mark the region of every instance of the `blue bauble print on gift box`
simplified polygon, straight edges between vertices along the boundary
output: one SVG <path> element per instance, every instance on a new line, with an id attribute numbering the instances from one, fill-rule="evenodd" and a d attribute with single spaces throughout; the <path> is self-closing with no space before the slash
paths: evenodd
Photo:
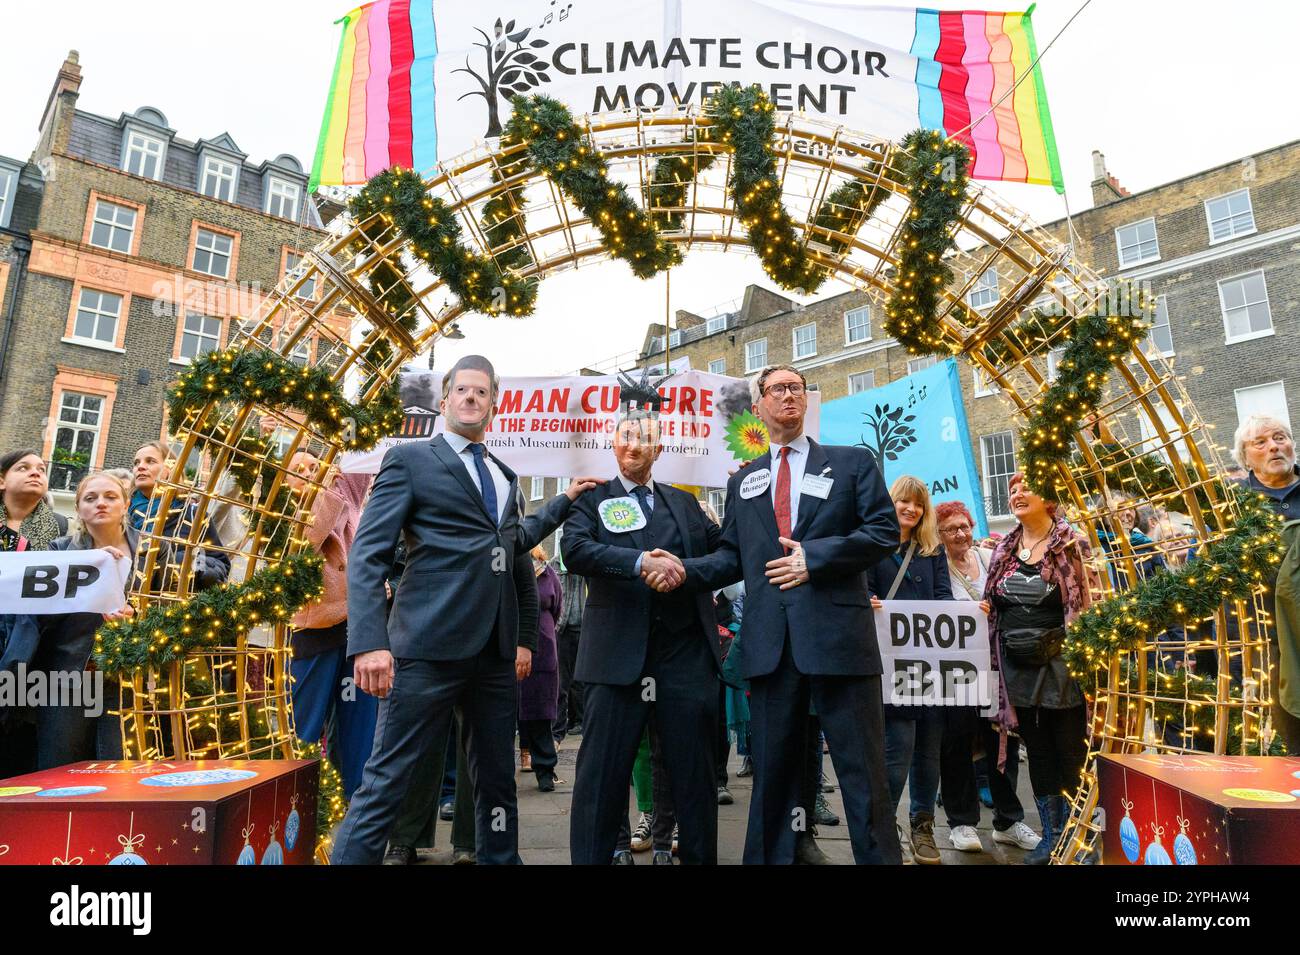
<path id="1" fill-rule="evenodd" d="M 1180 832 L 1175 838 L 1173 843 L 1175 863 L 1179 865 L 1197 865 L 1198 861 L 1194 846 L 1191 840 L 1184 832 Z"/>
<path id="2" fill-rule="evenodd" d="M 246 865 L 251 866 L 256 865 L 256 854 L 251 844 L 246 842 L 237 860 L 237 865 L 244 866 Z"/>
<path id="3" fill-rule="evenodd" d="M 297 810 L 293 809 L 288 816 L 285 825 L 285 848 L 289 851 L 293 851 L 299 835 L 301 822 L 299 814 Z"/>
<path id="4" fill-rule="evenodd" d="M 177 787 L 211 785 L 247 780 L 257 776 L 256 772 L 248 770 L 222 769 L 165 773 L 140 780 L 143 785 L 158 787 Z"/>
<path id="5" fill-rule="evenodd" d="M 35 795 L 45 798 L 76 797 L 93 794 L 105 791 L 106 787 L 102 786 L 74 786 L 42 790 Z"/>
<path id="6" fill-rule="evenodd" d="M 1163 829 L 1154 826 L 1155 841 L 1147 847 L 1144 858 L 1144 864 L 1149 866 L 1158 865 L 1170 865 L 1174 864 L 1168 852 L 1161 843 L 1160 839 Z"/>
<path id="7" fill-rule="evenodd" d="M 1137 863 L 1141 851 L 1139 835 L 1136 826 L 1130 816 L 1126 814 L 1121 821 L 1119 829 L 1122 850 L 1126 858 L 1132 863 Z"/>
<path id="8" fill-rule="evenodd" d="M 116 856 L 107 863 L 109 866 L 126 866 L 147 865 L 148 863 L 139 855 L 133 851 L 129 850 Z"/>
<path id="9" fill-rule="evenodd" d="M 283 850 L 279 842 L 273 837 L 262 857 L 261 862 L 262 866 L 271 865 L 278 866 L 284 864 L 284 855 Z"/>

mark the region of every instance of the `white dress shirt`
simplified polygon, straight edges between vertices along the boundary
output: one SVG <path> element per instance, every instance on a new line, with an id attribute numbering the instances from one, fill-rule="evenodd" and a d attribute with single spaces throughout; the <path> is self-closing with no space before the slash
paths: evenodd
<path id="1" fill-rule="evenodd" d="M 473 452 L 469 448 L 471 439 L 449 430 L 443 433 L 447 443 L 458 456 L 464 465 L 476 489 L 482 493 L 479 475 Z M 499 524 L 509 502 L 510 482 L 489 454 L 485 453 L 484 460 L 489 473 L 493 479 L 498 508 L 497 523 Z"/>
<path id="2" fill-rule="evenodd" d="M 786 457 L 790 474 L 790 498 L 791 532 L 798 523 L 800 494 L 801 486 L 806 469 L 809 451 L 809 440 L 806 434 L 801 434 L 788 444 L 790 450 Z M 770 444 L 772 473 L 769 488 L 775 514 L 775 506 L 778 476 L 780 471 L 780 450 L 782 446 L 774 442 Z"/>
<path id="3" fill-rule="evenodd" d="M 640 485 L 629 479 L 620 472 L 618 476 L 620 482 L 627 493 L 626 495 L 636 497 L 633 493 L 634 489 Z M 644 486 L 649 490 L 648 498 L 649 497 L 648 507 L 652 510 L 658 503 L 655 499 L 656 495 L 655 486 L 652 478 L 646 481 Z M 649 514 L 646 515 L 648 521 Z"/>

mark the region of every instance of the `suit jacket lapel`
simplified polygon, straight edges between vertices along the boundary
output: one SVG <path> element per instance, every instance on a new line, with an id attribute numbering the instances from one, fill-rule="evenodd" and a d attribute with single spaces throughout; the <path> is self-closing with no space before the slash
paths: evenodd
<path id="1" fill-rule="evenodd" d="M 773 545 L 779 547 L 779 532 L 776 524 L 772 496 L 774 492 L 770 485 L 767 489 L 747 500 L 741 499 L 742 506 L 746 505 L 757 514 Z M 776 477 L 771 468 L 772 459 L 769 451 L 754 460 L 749 467 L 741 471 L 742 477 L 752 468 L 755 472 L 765 468 L 769 470 L 771 484 L 775 483 Z"/>
<path id="2" fill-rule="evenodd" d="M 452 475 L 461 485 L 472 500 L 476 503 L 481 514 L 490 519 L 493 526 L 497 525 L 496 516 L 489 514 L 482 494 L 469 477 L 467 470 L 459 457 L 447 442 L 444 436 L 440 434 L 430 442 L 430 446 L 436 456 L 448 469 Z"/>
<path id="3" fill-rule="evenodd" d="M 675 521 L 685 545 L 686 553 L 677 556 L 687 557 L 695 556 L 692 552 L 692 545 L 687 515 L 681 511 L 685 505 L 685 501 L 677 497 L 666 485 L 656 482 L 656 489 L 655 494 L 656 506 L 664 506 Z"/>
<path id="4" fill-rule="evenodd" d="M 504 527 L 512 521 L 517 521 L 520 512 L 519 501 L 520 492 L 517 475 L 514 471 L 489 452 L 488 456 L 501 470 L 508 482 L 507 500 L 506 505 L 502 513 L 501 526 Z"/>
<path id="5" fill-rule="evenodd" d="M 824 499 L 807 493 L 801 493 L 799 497 L 799 511 L 793 532 L 795 541 L 800 540 Z M 828 463 L 828 458 L 823 448 L 810 438 L 808 454 L 805 470 L 805 476 L 819 476 Z"/>

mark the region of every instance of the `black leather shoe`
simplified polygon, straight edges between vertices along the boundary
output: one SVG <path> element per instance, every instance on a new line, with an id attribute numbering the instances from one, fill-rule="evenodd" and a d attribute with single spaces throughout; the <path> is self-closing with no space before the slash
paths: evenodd
<path id="1" fill-rule="evenodd" d="M 753 764 L 750 756 L 743 756 L 741 760 L 740 766 L 736 774 L 739 777 L 748 777 L 753 775 Z"/>
<path id="2" fill-rule="evenodd" d="M 460 848 L 454 848 L 452 858 L 452 865 L 477 865 L 477 860 L 476 851 L 470 849 Z"/>
<path id="3" fill-rule="evenodd" d="M 634 859 L 630 850 L 619 850 L 614 853 L 612 864 L 617 865 L 635 865 Z"/>
<path id="4" fill-rule="evenodd" d="M 391 846 L 388 849 L 383 860 L 383 865 L 390 865 L 401 866 L 410 865 L 416 860 L 416 852 L 414 848 L 410 846 Z"/>
<path id="5" fill-rule="evenodd" d="M 673 858 L 671 851 L 661 850 L 655 850 L 653 854 L 652 861 L 652 865 L 674 865 Z"/>
<path id="6" fill-rule="evenodd" d="M 717 789 L 717 801 L 718 805 L 732 805 L 735 799 L 726 786 L 719 786 Z"/>
<path id="7" fill-rule="evenodd" d="M 802 833 L 797 836 L 794 861 L 795 865 L 830 865 L 835 863 L 820 849 L 814 837 L 807 833 Z"/>
<path id="8" fill-rule="evenodd" d="M 544 792 L 555 792 L 555 778 L 552 774 L 538 775 L 537 783 L 539 791 Z"/>
<path id="9" fill-rule="evenodd" d="M 454 816 L 454 799 L 448 799 L 440 804 L 439 811 L 439 818 L 444 821 L 451 821 Z"/>
<path id="10" fill-rule="evenodd" d="M 582 736 L 583 731 L 582 724 L 576 724 L 567 728 L 566 735 L 578 737 Z"/>

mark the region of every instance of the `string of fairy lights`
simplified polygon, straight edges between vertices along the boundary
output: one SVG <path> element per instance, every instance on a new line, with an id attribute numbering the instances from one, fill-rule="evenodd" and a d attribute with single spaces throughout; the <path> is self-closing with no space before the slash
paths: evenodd
<path id="1" fill-rule="evenodd" d="M 767 275 L 785 289 L 816 290 L 830 273 L 810 255 L 783 201 L 773 104 L 761 88 L 723 87 L 705 106 L 706 123 L 694 127 L 694 154 L 662 157 L 655 164 L 648 184 L 649 211 L 641 209 L 563 105 L 545 96 L 516 97 L 492 177 L 498 188 L 481 209 L 483 233 L 493 253 L 482 256 L 465 245 L 457 210 L 433 195 L 416 171 L 395 167 L 372 178 L 348 204 L 362 245 L 399 250 L 375 256 L 363 270 L 381 315 L 364 356 L 372 370 L 360 393 L 374 396 L 367 402 L 348 402 L 326 368 L 300 367 L 266 348 L 227 349 L 201 356 L 182 374 L 167 396 L 170 419 L 199 429 L 205 407 L 242 404 L 293 410 L 340 449 L 366 450 L 401 426 L 402 408 L 396 385 L 372 388 L 393 353 L 382 324 L 415 329 L 418 303 L 399 258 L 408 252 L 442 282 L 463 308 L 490 316 L 528 316 L 535 311 L 539 280 L 516 274 L 531 265 L 523 179 L 534 169 L 544 175 L 593 223 L 605 251 L 646 279 L 681 262 L 681 252 L 659 231 L 683 228 L 688 190 L 727 151 L 731 156 L 727 194 Z M 890 293 L 885 306 L 885 331 L 917 355 L 952 353 L 940 317 L 968 195 L 968 149 L 940 133 L 919 129 L 903 139 L 884 166 L 877 164 L 829 192 L 810 221 L 821 243 L 842 254 L 891 193 L 907 196 L 909 208 L 895 235 Z M 1235 491 L 1213 506 L 1218 526 L 1235 525 L 1177 572 L 1156 575 L 1095 604 L 1072 624 L 1066 642 L 1067 659 L 1077 675 L 1088 676 L 1148 645 L 1159 630 L 1213 614 L 1223 600 L 1250 598 L 1282 557 L 1277 522 L 1257 496 Z M 1032 313 L 1001 335 L 1035 348 L 1049 341 L 1065 341 L 1055 380 L 1038 389 L 1019 437 L 1027 480 L 1045 498 L 1060 500 L 1077 466 L 1074 435 L 1098 411 L 1112 368 L 1147 335 L 1145 299 L 1134 289 L 1128 311 L 1097 307 L 1083 315 Z M 258 625 L 287 626 L 294 613 L 321 595 L 319 557 L 301 552 L 260 569 L 241 585 L 226 585 L 104 625 L 96 639 L 96 665 L 125 679 L 234 644 Z M 302 551 L 306 540 L 291 535 L 297 499 L 284 482 L 269 500 L 275 448 L 265 435 L 211 428 L 199 437 L 230 447 L 236 483 L 246 495 L 261 487 L 255 507 L 272 515 L 272 532 L 254 542 Z M 1158 475 L 1178 486 L 1168 468 L 1118 456 L 1095 479 L 1110 481 L 1130 469 L 1139 481 Z M 321 839 L 347 808 L 337 784 L 325 795 L 325 777 L 337 772 L 322 761 Z M 1213 689 L 1186 673 L 1177 686 L 1162 674 L 1165 691 L 1200 697 Z M 1012 357 L 995 338 L 982 346 L 990 362 Z"/>

